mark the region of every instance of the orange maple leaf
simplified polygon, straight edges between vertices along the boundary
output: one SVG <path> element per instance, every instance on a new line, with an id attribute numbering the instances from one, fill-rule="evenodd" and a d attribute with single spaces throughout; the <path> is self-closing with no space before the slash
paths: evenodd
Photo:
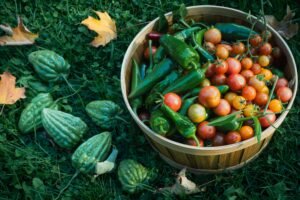
<path id="1" fill-rule="evenodd" d="M 99 47 L 100 45 L 104 46 L 112 40 L 116 38 L 117 37 L 117 33 L 115 21 L 111 19 L 107 12 L 101 12 L 95 11 L 95 12 L 101 20 L 97 19 L 96 19 L 90 16 L 86 19 L 81 22 L 82 24 L 86 26 L 91 30 L 92 30 L 99 34 L 97 35 L 91 43 L 91 45 L 95 47 Z"/>
<path id="2" fill-rule="evenodd" d="M 38 36 L 38 34 L 35 34 L 29 31 L 25 25 L 23 23 L 21 18 L 19 16 L 18 19 L 18 26 L 14 28 L 13 28 L 8 25 L 0 25 L 0 29 L 2 29 L 7 35 L 0 37 L 0 46 L 9 45 L 28 45 L 33 44 L 35 40 Z"/>
<path id="3" fill-rule="evenodd" d="M 18 100 L 21 98 L 25 98 L 25 88 L 17 88 L 15 87 L 16 79 L 13 75 L 8 72 L 4 72 L 4 73 L 0 75 L 1 79 L 0 84 L 0 104 L 9 104 L 9 105 L 13 104 Z"/>

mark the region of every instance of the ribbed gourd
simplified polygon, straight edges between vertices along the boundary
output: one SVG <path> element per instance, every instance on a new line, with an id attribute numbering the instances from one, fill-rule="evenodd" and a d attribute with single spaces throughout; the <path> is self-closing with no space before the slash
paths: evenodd
<path id="1" fill-rule="evenodd" d="M 130 159 L 128 159 L 121 161 L 121 162 L 118 169 L 118 178 L 122 185 L 123 189 L 124 190 L 130 193 L 134 193 L 139 191 L 143 189 L 143 185 L 147 184 L 154 178 L 153 173 L 146 168 L 141 164 L 134 160 Z"/>
<path id="2" fill-rule="evenodd" d="M 53 139 L 55 143 L 64 148 L 70 149 L 76 145 L 80 140 L 84 134 L 87 130 L 87 126 L 85 122 L 80 119 L 80 118 L 64 112 L 46 108 L 42 110 L 42 120 L 43 126 L 47 132 Z"/>
<path id="3" fill-rule="evenodd" d="M 33 131 L 38 129 L 38 128 L 42 127 L 42 121 L 41 114 L 43 109 L 45 108 L 58 109 L 58 105 L 54 102 L 52 97 L 50 93 L 41 93 L 34 97 L 31 101 L 25 108 L 22 112 L 18 123 L 18 126 L 21 132 L 25 134 Z"/>
<path id="4" fill-rule="evenodd" d="M 70 70 L 70 66 L 68 62 L 62 57 L 53 51 L 47 50 L 41 50 L 30 53 L 28 57 L 29 61 L 33 66 L 35 70 L 38 74 L 41 79 L 48 82 L 56 82 L 67 78 L 68 75 Z"/>
<path id="5" fill-rule="evenodd" d="M 110 154 L 112 140 L 112 136 L 110 132 L 103 132 L 92 137 L 80 145 L 73 154 L 72 157 L 72 166 L 77 169 L 81 172 L 86 174 L 91 173 L 95 174 L 96 166 L 97 162 L 101 162 L 105 160 L 108 156 L 109 152 Z"/>
<path id="6" fill-rule="evenodd" d="M 111 101 L 107 100 L 96 100 L 98 101 L 93 101 L 89 103 L 86 107 L 86 111 L 87 113 L 96 124 L 102 128 L 106 129 L 110 129 L 117 125 L 118 119 L 120 119 L 119 115 L 122 113 L 122 109 L 115 103 Z"/>

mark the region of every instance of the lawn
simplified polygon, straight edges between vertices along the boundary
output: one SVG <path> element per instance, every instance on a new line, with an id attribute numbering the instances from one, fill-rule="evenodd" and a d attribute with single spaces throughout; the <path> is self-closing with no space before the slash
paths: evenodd
<path id="1" fill-rule="evenodd" d="M 160 177 L 155 180 L 151 187 L 142 193 L 130 195 L 122 191 L 116 172 L 106 174 L 95 179 L 91 176 L 80 174 L 63 194 L 61 199 L 174 199 L 178 197 L 156 193 L 155 189 L 172 185 L 178 170 L 171 167 L 161 160 L 157 153 L 153 151 L 127 111 L 123 102 L 120 89 L 120 72 L 122 60 L 126 50 L 131 41 L 144 25 L 159 15 L 172 10 L 176 4 L 185 3 L 187 6 L 209 4 L 226 6 L 257 14 L 260 9 L 260 1 L 256 0 L 252 1 L 240 0 L 233 1 L 217 0 L 190 0 L 182 1 L 160 0 L 153 1 L 139 0 L 124 0 L 120 1 L 102 0 L 0 0 L 0 23 L 16 25 L 16 15 L 20 15 L 31 31 L 40 35 L 34 46 L 9 47 L 0 46 L 0 74 L 7 69 L 19 79 L 18 85 L 27 85 L 34 72 L 27 58 L 28 53 L 41 49 L 47 49 L 54 50 L 68 60 L 72 67 L 69 82 L 75 90 L 80 90 L 79 94 L 85 104 L 93 100 L 108 99 L 118 103 L 124 110 L 122 117 L 130 123 L 122 122 L 112 130 L 114 143 L 120 151 L 117 162 L 127 158 L 131 158 L 141 162 L 144 166 L 158 170 Z M 70 158 L 73 151 L 67 151 L 54 146 L 43 129 L 28 135 L 21 135 L 17 127 L 20 112 L 35 94 L 34 90 L 28 89 L 27 98 L 19 101 L 14 105 L 4 107 L 0 120 L 0 199 L 54 199 L 71 178 L 76 170 L 72 168 Z M 228 173 L 213 175 L 195 175 L 188 173 L 188 177 L 199 185 L 205 185 L 202 192 L 194 195 L 179 198 L 184 199 L 300 199 L 300 152 L 299 145 L 300 127 L 299 123 L 300 99 L 298 95 L 293 107 L 285 121 L 276 132 L 269 145 L 257 159 L 241 169 Z M 96 34 L 79 23 L 88 16 L 93 14 L 93 10 L 106 11 L 116 20 L 118 32 L 118 38 L 104 47 L 94 48 L 88 45 Z M 84 139 L 104 131 L 95 126 L 87 116 L 78 95 L 74 95 L 64 100 L 61 105 L 63 110 L 82 117 L 89 127 L 88 133 Z M 265 0 L 265 13 L 275 15 L 279 20 L 284 16 L 287 4 L 297 12 L 295 19 L 300 19 L 300 4 L 292 0 Z M 51 87 L 46 85 L 56 99 L 74 93 L 66 83 Z M 300 33 L 288 42 L 299 67 L 300 65 Z"/>

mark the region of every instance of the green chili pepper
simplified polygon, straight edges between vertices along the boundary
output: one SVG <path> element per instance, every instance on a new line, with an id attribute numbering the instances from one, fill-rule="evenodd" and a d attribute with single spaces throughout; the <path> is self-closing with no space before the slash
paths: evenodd
<path id="1" fill-rule="evenodd" d="M 199 96 L 196 96 L 189 98 L 183 101 L 183 103 L 179 111 L 180 114 L 185 115 L 186 115 L 189 108 L 194 102 L 198 97 Z"/>
<path id="2" fill-rule="evenodd" d="M 172 71 L 170 74 L 165 77 L 165 79 L 156 84 L 153 88 L 150 93 L 147 97 L 145 101 L 146 106 L 148 107 L 152 106 L 155 102 L 156 100 L 160 99 L 160 95 L 163 91 L 164 89 L 170 85 L 181 76 L 180 75 L 177 71 Z"/>
<path id="3" fill-rule="evenodd" d="M 262 130 L 261 125 L 257 117 L 254 116 L 252 119 L 253 119 L 254 125 L 254 129 L 258 142 L 259 143 L 261 139 L 261 134 Z"/>
<path id="4" fill-rule="evenodd" d="M 166 58 L 161 62 L 155 68 L 152 73 L 149 74 L 145 79 L 141 81 L 135 89 L 136 90 L 131 91 L 131 92 L 128 97 L 130 99 L 132 99 L 139 96 L 144 94 L 148 92 L 154 85 L 160 81 L 167 75 L 171 72 L 174 66 L 174 64 L 172 61 L 172 60 Z"/>
<path id="5" fill-rule="evenodd" d="M 151 113 L 150 122 L 150 126 L 152 130 L 160 135 L 164 136 L 170 131 L 171 127 L 170 122 L 168 120 L 160 110 L 155 110 L 155 111 Z"/>
<path id="6" fill-rule="evenodd" d="M 154 64 L 158 64 L 166 55 L 166 53 L 163 47 L 161 46 L 159 46 L 159 47 L 155 53 L 153 57 Z"/>
<path id="7" fill-rule="evenodd" d="M 207 30 L 208 29 L 204 29 L 199 31 L 195 34 L 195 39 L 196 43 L 200 46 L 202 46 L 204 35 Z"/>
<path id="8" fill-rule="evenodd" d="M 193 42 L 195 46 L 194 48 L 208 61 L 213 61 L 215 60 L 214 56 L 213 56 L 200 45 L 201 44 L 202 44 L 203 36 L 205 31 L 203 30 L 201 30 L 199 34 L 197 40 L 196 37 L 193 33 L 192 40 L 193 38 Z M 199 43 L 200 41 L 200 44 Z"/>
<path id="9" fill-rule="evenodd" d="M 131 82 L 131 91 L 135 90 L 140 82 L 141 80 L 141 78 L 138 64 L 135 59 L 133 59 L 133 63 L 132 70 L 131 75 L 132 73 Z M 137 113 L 137 109 L 142 106 L 142 99 L 140 98 L 135 98 L 130 101 L 130 103 L 134 112 Z"/>
<path id="10" fill-rule="evenodd" d="M 188 38 L 191 37 L 194 32 L 199 30 L 202 28 L 198 27 L 191 27 L 193 28 L 188 28 L 181 31 L 175 34 L 174 37 L 175 37 L 180 40 L 183 41 L 184 41 Z"/>
<path id="11" fill-rule="evenodd" d="M 231 122 L 230 122 L 226 124 L 221 126 L 217 126 L 218 128 L 219 129 L 223 131 L 232 131 L 239 130 L 241 123 L 242 122 L 237 121 L 233 121 Z"/>
<path id="12" fill-rule="evenodd" d="M 229 40 L 244 40 L 248 39 L 249 35 L 253 35 L 258 33 L 245 26 L 236 24 L 234 23 L 217 23 L 215 26 L 215 28 L 219 29 L 221 31 L 222 35 L 222 39 Z"/>
<path id="13" fill-rule="evenodd" d="M 190 138 L 195 140 L 197 144 L 197 146 L 199 146 L 199 142 L 195 134 L 196 134 L 196 126 L 186 117 L 174 111 L 170 108 L 164 104 L 162 104 L 161 109 L 166 116 L 175 124 L 176 128 L 181 135 L 185 138 L 191 139 Z"/>
<path id="14" fill-rule="evenodd" d="M 178 79 L 172 84 L 163 91 L 163 94 L 170 93 L 168 92 L 180 93 L 185 92 L 197 86 L 205 77 L 206 68 L 202 69 L 197 69 L 189 71 L 189 73 L 185 75 Z"/>
<path id="15" fill-rule="evenodd" d="M 184 99 L 188 97 L 194 96 L 199 94 L 202 88 L 194 88 L 183 96 L 182 99 Z M 229 89 L 229 86 L 227 85 L 217 85 L 219 86 L 214 86 L 219 90 L 221 94 L 225 94 Z"/>
<path id="16" fill-rule="evenodd" d="M 271 72 L 276 75 L 280 78 L 283 78 L 284 77 L 284 73 L 280 70 L 277 68 L 273 68 L 272 67 Z"/>
<path id="17" fill-rule="evenodd" d="M 222 126 L 227 124 L 233 121 L 236 121 L 237 119 L 237 114 L 240 112 L 236 112 L 232 113 L 228 115 L 216 118 L 217 119 L 214 119 L 208 123 L 208 125 L 213 126 Z"/>
<path id="18" fill-rule="evenodd" d="M 160 38 L 160 43 L 164 48 L 167 54 L 174 60 L 184 69 L 192 69 L 192 68 L 196 69 L 199 67 L 199 63 L 200 59 L 198 54 L 192 47 L 188 45 L 184 42 L 177 38 L 168 34 L 164 35 Z"/>

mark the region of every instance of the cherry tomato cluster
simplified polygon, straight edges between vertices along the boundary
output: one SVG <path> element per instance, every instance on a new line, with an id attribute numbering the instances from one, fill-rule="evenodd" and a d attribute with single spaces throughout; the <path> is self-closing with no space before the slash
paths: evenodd
<path id="1" fill-rule="evenodd" d="M 201 89 L 198 96 L 198 101 L 189 107 L 187 115 L 191 121 L 197 124 L 197 136 L 202 146 L 206 144 L 217 146 L 236 143 L 253 137 L 255 134 L 251 121 L 245 121 L 238 130 L 225 132 L 213 126 L 209 126 L 208 118 L 213 117 L 225 116 L 233 112 L 239 111 L 243 117 L 258 116 L 262 128 L 266 128 L 272 125 L 276 119 L 276 115 L 280 114 L 284 110 L 284 106 L 292 97 L 292 91 L 288 86 L 288 80 L 283 77 L 279 78 L 272 71 L 273 63 L 282 57 L 280 48 L 272 46 L 270 32 L 266 35 L 255 35 L 251 37 L 249 41 L 229 43 L 222 41 L 222 34 L 217 28 L 211 28 L 204 33 L 204 46 L 210 53 L 215 55 L 216 60 L 210 63 L 206 73 L 206 77 L 199 85 Z M 181 108 L 182 100 L 180 96 L 174 93 L 169 93 L 164 96 L 164 103 L 176 112 Z M 228 85 L 230 89 L 227 93 L 221 94 L 217 87 L 219 85 Z M 190 139 L 185 142 L 190 145 L 196 146 L 194 139 Z M 275 89 L 272 96 L 270 95 L 273 85 Z M 278 80 L 275 85 L 275 80 Z"/>

